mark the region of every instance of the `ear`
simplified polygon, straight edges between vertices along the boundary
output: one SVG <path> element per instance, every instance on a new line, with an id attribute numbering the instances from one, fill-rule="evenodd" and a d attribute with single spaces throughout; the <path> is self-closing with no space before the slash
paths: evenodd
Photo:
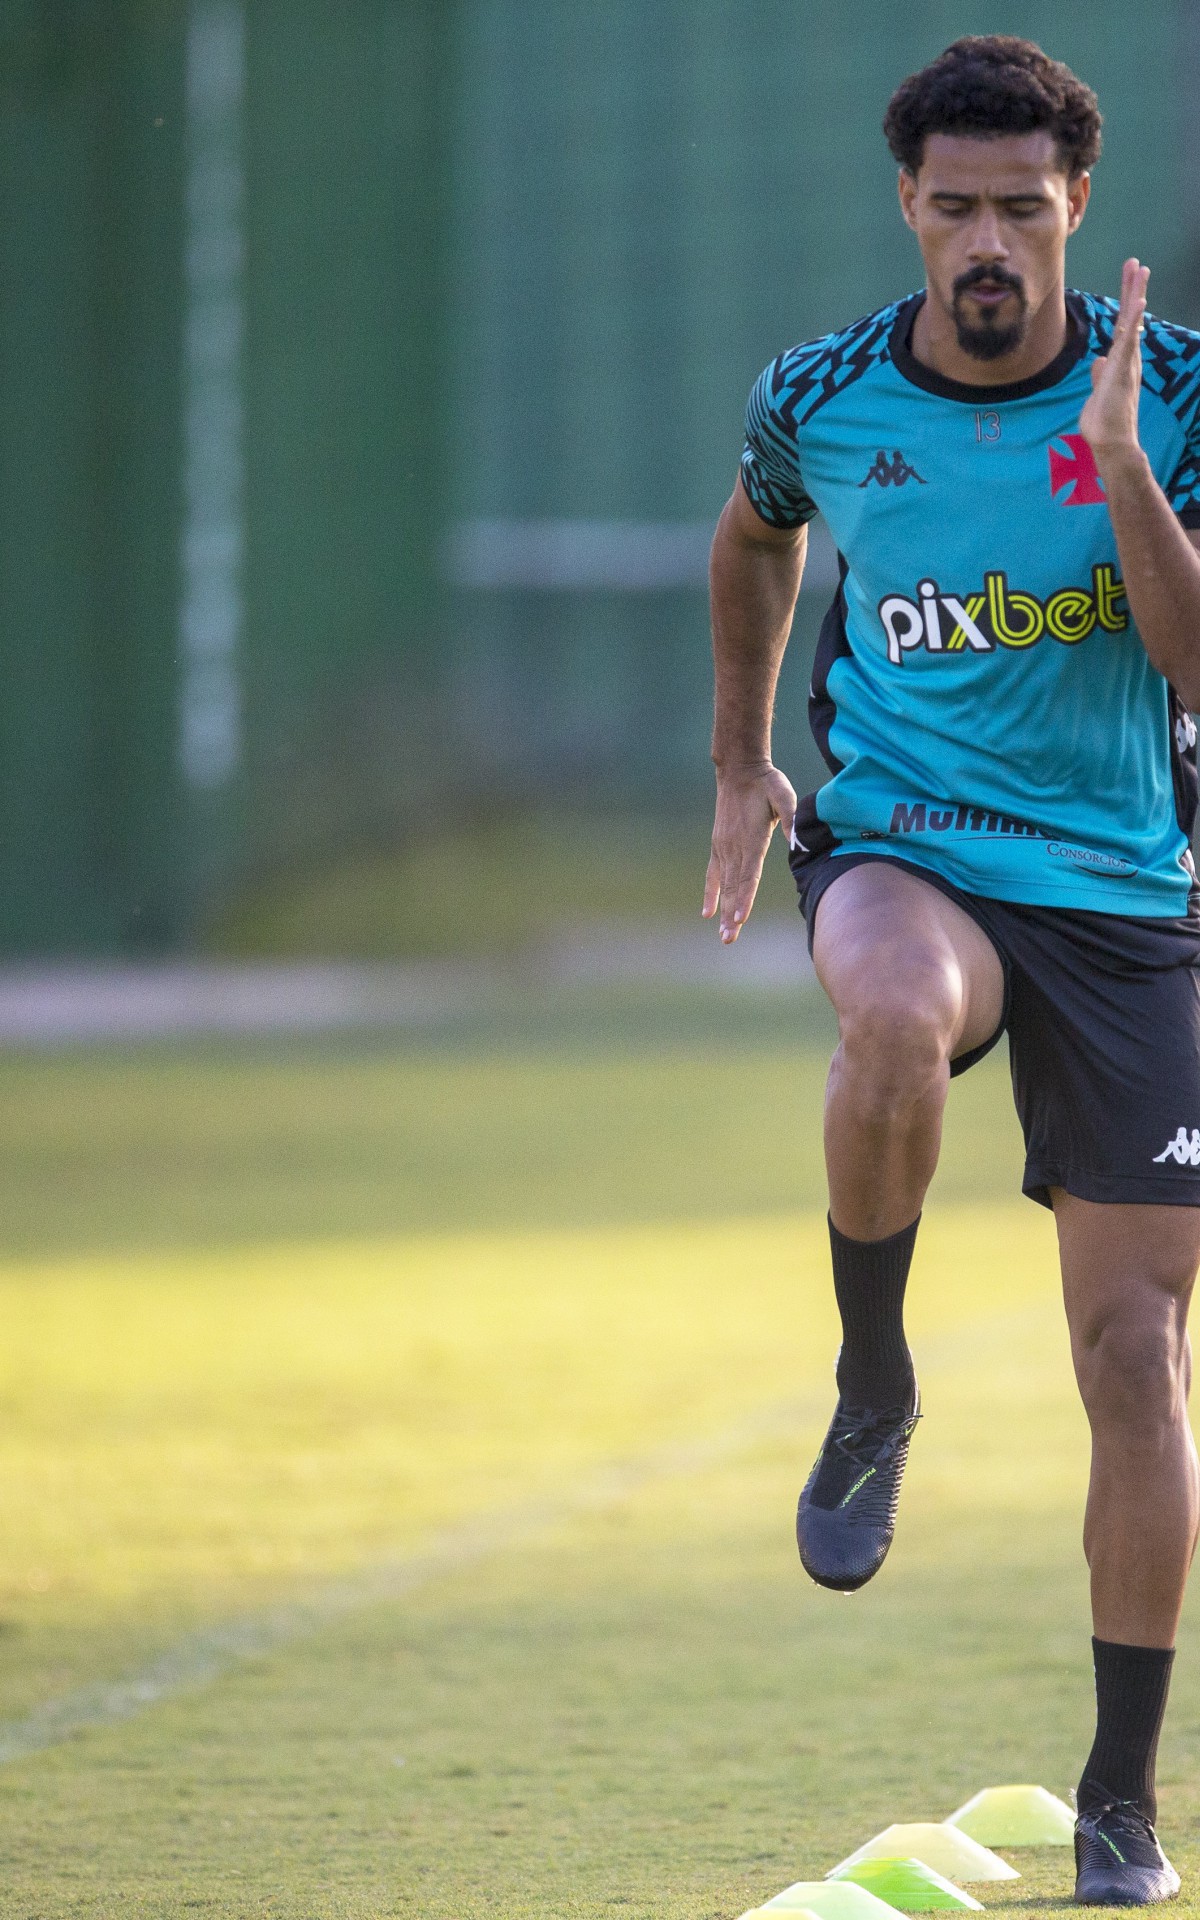
<path id="1" fill-rule="evenodd" d="M 1084 171 L 1068 183 L 1068 233 L 1073 234 L 1081 224 L 1090 199 L 1091 177 L 1089 172 Z"/>
<path id="2" fill-rule="evenodd" d="M 916 174 L 903 166 L 898 173 L 898 193 L 902 216 L 909 227 L 915 231 L 916 223 L 915 210 L 917 190 Z"/>

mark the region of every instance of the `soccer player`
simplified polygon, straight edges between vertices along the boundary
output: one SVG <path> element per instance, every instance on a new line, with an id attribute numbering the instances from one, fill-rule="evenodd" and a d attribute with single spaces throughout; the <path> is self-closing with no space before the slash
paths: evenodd
<path id="1" fill-rule="evenodd" d="M 774 360 L 752 390 L 740 480 L 723 512 L 712 549 L 717 806 L 704 910 L 731 943 L 747 922 L 773 827 L 784 830 L 818 976 L 839 1017 L 824 1117 L 834 1284 L 843 1327 L 836 1412 L 797 1512 L 799 1554 L 813 1580 L 849 1592 L 873 1577 L 887 1552 L 919 1398 L 901 1312 L 924 1196 L 935 1167 L 948 1084 L 1008 1033 L 1015 1100 L 1026 1139 L 1025 1193 L 1054 1211 L 1074 1363 L 1093 1441 L 1084 1541 L 1091 1577 L 1098 1729 L 1077 1790 L 1077 1901 L 1137 1905 L 1169 1898 L 1180 1885 L 1155 1836 L 1155 1757 L 1198 1516 L 1198 1461 L 1187 1417 L 1189 1299 L 1200 1256 L 1200 897 L 1189 842 L 1198 793 L 1193 707 L 1200 705 L 1200 337 L 1145 313 L 1147 268 L 1126 260 L 1119 301 L 1065 290 L 1065 244 L 1085 216 L 1101 125 L 1094 93 L 1032 43 L 1001 36 L 963 38 L 898 88 L 883 125 L 899 170 L 899 204 L 924 259 L 925 290 Z M 804 800 L 771 761 L 772 699 L 804 565 L 807 522 L 822 512 L 841 554 L 841 584 L 820 632 L 809 713 L 830 777 Z"/>

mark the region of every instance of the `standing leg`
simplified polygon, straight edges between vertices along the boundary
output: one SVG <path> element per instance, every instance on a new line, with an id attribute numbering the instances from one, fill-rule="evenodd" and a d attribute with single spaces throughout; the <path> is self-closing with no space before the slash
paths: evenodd
<path id="1" fill-rule="evenodd" d="M 1136 1817 L 1123 1838 L 1118 1827 L 1122 1804 L 1151 1824 L 1156 1817 L 1155 1762 L 1184 1590 L 1200 1523 L 1200 1474 L 1186 1407 L 1192 1367 L 1186 1317 L 1200 1255 L 1200 1208 L 1144 1205 L 1099 1205 L 1059 1191 L 1053 1196 L 1074 1365 L 1092 1436 L 1092 1461 L 1083 1540 L 1091 1578 L 1097 1701 L 1097 1732 L 1079 1787 L 1082 1897 L 1111 1897 L 1114 1870 L 1122 1893 L 1144 1901 L 1166 1898 L 1179 1884 L 1156 1847 L 1139 1840 Z M 1117 1803 L 1116 1843 L 1126 1856 L 1119 1870 L 1101 1852 L 1096 1854 L 1096 1883 L 1086 1886 L 1088 1822 L 1102 1821 Z"/>
<path id="2" fill-rule="evenodd" d="M 813 946 L 815 969 L 838 1014 L 840 1039 L 828 1080 L 825 1125 L 834 1280 L 844 1334 L 838 1365 L 839 1408 L 800 1502 L 797 1530 L 802 1562 L 814 1580 L 838 1590 L 853 1591 L 876 1573 L 890 1545 L 900 1481 L 917 1406 L 916 1382 L 903 1328 L 903 1300 L 922 1202 L 936 1166 L 952 1057 L 987 1043 L 1003 1015 L 1004 977 L 994 947 L 970 916 L 932 886 L 881 859 L 848 870 L 832 883 L 818 905 Z"/>

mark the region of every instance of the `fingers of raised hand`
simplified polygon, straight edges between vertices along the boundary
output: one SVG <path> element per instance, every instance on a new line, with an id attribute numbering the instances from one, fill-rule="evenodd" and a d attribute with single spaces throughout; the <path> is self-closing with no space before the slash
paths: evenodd
<path id="1" fill-rule="evenodd" d="M 1134 257 L 1126 261 L 1123 269 L 1121 298 L 1117 324 L 1114 333 L 1114 346 L 1120 345 L 1128 350 L 1134 343 L 1141 328 L 1146 308 L 1146 295 L 1150 269 L 1141 265 Z"/>

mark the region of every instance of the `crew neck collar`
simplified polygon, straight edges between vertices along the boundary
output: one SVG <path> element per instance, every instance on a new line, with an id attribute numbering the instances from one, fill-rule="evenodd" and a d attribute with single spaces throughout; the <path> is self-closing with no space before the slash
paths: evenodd
<path id="1" fill-rule="evenodd" d="M 1038 372 L 1019 381 L 985 386 L 950 379 L 915 358 L 910 344 L 914 321 L 927 295 L 922 291 L 901 303 L 889 340 L 890 355 L 899 372 L 912 384 L 939 397 L 980 406 L 1022 399 L 1058 384 L 1087 352 L 1089 329 L 1084 303 L 1073 290 L 1066 293 L 1067 337 L 1057 356 Z"/>

